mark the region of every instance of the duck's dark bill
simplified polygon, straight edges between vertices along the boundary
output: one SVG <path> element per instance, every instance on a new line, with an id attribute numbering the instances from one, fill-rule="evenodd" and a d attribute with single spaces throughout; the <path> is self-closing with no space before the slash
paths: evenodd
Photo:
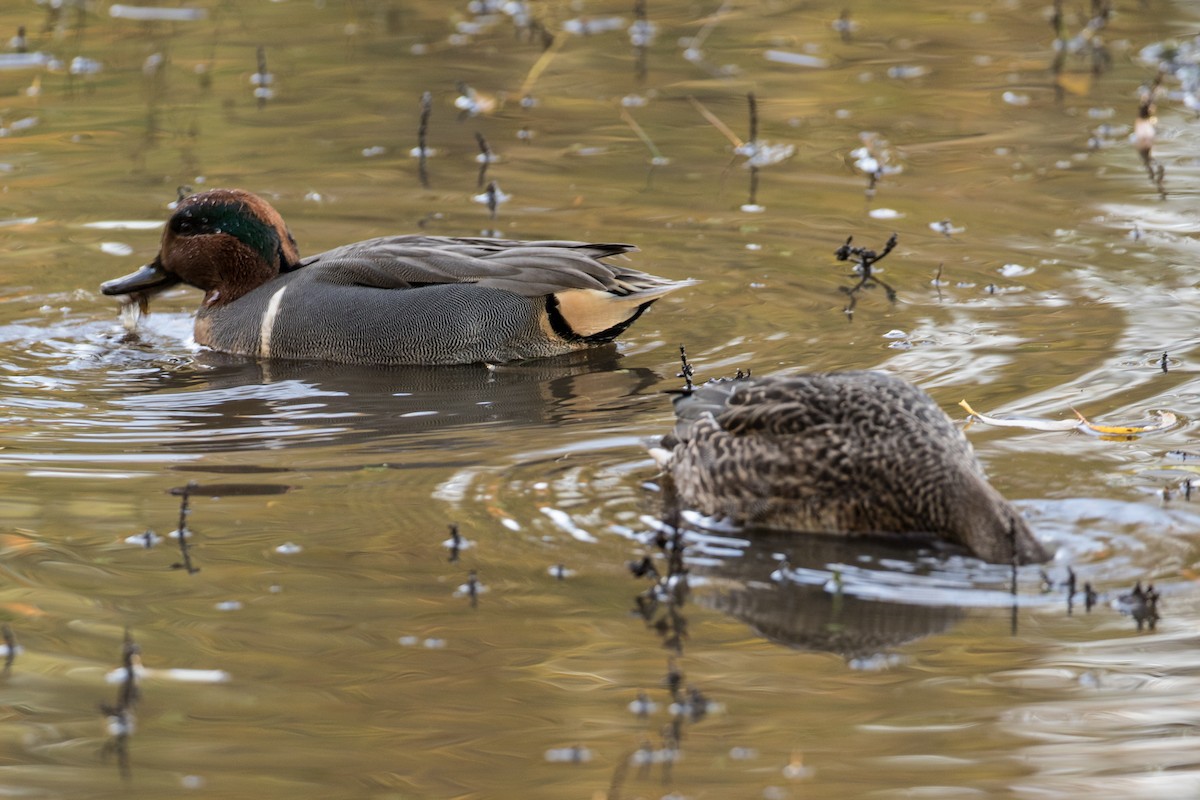
<path id="1" fill-rule="evenodd" d="M 122 295 L 137 292 L 144 292 L 164 289 L 181 281 L 177 276 L 167 272 L 157 265 L 157 261 L 142 267 L 137 271 L 126 276 L 105 282 L 100 287 L 103 294 L 108 295 Z"/>

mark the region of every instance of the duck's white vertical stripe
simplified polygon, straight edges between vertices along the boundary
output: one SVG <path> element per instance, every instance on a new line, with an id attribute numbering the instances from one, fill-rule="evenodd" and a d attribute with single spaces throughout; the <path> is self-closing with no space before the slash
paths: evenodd
<path id="1" fill-rule="evenodd" d="M 261 321 L 259 356 L 264 359 L 271 357 L 271 340 L 274 323 L 280 309 L 283 296 L 287 288 L 286 284 L 278 290 L 270 299 Z"/>

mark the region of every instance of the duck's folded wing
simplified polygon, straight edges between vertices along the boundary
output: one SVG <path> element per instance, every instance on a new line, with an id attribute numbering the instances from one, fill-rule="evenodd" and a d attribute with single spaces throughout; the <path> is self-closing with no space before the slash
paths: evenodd
<path id="1" fill-rule="evenodd" d="M 714 381 L 697 387 L 691 394 L 682 396 L 675 401 L 676 412 L 682 426 L 707 414 L 712 416 L 721 429 L 735 436 L 788 436 L 818 432 L 830 425 L 865 427 L 884 432 L 890 429 L 908 429 L 918 417 L 922 424 L 947 425 L 939 408 L 921 392 L 903 381 L 879 372 L 863 371 L 828 374 L 816 373 L 760 379 Z"/>
<path id="2" fill-rule="evenodd" d="M 512 292 L 529 298 L 578 289 L 596 290 L 618 295 L 661 294 L 681 284 L 601 260 L 635 250 L 633 245 L 560 241 L 521 242 L 489 239 L 458 239 L 446 237 L 403 236 L 374 239 L 340 247 L 301 261 L 300 268 L 319 268 L 322 280 L 338 284 L 397 289 L 452 283 L 471 283 Z"/>

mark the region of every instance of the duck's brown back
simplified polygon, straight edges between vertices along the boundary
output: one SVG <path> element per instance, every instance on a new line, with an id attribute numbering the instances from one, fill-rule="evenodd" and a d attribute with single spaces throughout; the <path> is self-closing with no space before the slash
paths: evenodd
<path id="1" fill-rule="evenodd" d="M 682 503 L 710 515 L 728 517 L 744 525 L 824 533 L 931 534 L 963 545 L 990 561 L 1011 561 L 1014 542 L 1019 561 L 1044 561 L 1047 556 L 1013 506 L 990 485 L 966 437 L 927 394 L 901 379 L 878 372 L 851 372 L 713 382 L 677 399 L 678 424 L 663 446 L 672 449 L 670 472 Z"/>

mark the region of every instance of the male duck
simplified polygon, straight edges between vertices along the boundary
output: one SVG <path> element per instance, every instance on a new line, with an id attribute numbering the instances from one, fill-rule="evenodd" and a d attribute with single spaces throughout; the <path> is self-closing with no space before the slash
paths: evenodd
<path id="1" fill-rule="evenodd" d="M 160 252 L 154 261 L 132 274 L 102 284 L 106 295 L 133 295 L 140 300 L 180 281 L 205 291 L 195 324 L 195 341 L 219 351 L 263 358 L 306 359 L 365 364 L 458 364 L 505 361 L 558 355 L 614 340 L 658 298 L 693 281 L 672 281 L 603 261 L 635 249 L 632 245 L 423 236 L 394 236 L 367 240 L 301 259 L 295 241 L 278 212 L 262 198 L 243 190 L 217 189 L 183 199 L 164 228 Z"/>
<path id="2" fill-rule="evenodd" d="M 1013 505 L 990 485 L 965 436 L 927 394 L 901 379 L 875 371 L 710 381 L 676 397 L 677 426 L 652 453 L 668 472 L 682 506 L 751 527 L 843 534 L 926 534 L 960 544 L 984 560 L 999 563 L 1038 563 L 1050 558 Z"/>

